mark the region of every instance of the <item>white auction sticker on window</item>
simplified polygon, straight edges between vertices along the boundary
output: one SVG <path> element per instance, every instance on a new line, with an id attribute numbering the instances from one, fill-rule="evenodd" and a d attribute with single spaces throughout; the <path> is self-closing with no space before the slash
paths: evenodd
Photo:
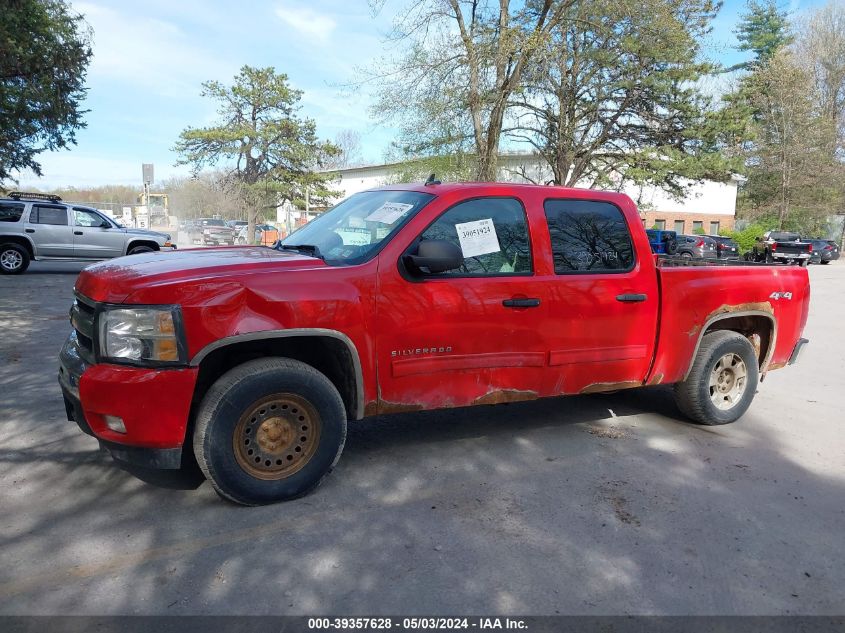
<path id="1" fill-rule="evenodd" d="M 409 210 L 413 208 L 413 204 L 400 203 L 396 202 L 386 202 L 372 213 L 364 219 L 370 221 L 380 222 L 384 224 L 393 224 L 399 219 L 406 215 Z"/>
<path id="2" fill-rule="evenodd" d="M 464 258 L 467 258 L 501 251 L 495 228 L 492 219 L 483 219 L 481 220 L 457 224 L 455 226 Z"/>

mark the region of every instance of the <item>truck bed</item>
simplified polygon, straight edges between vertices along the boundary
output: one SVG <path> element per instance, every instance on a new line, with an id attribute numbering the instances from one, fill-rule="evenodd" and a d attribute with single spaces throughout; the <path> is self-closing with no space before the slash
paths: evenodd
<path id="1" fill-rule="evenodd" d="M 673 258 L 657 258 L 657 271 L 660 294 L 660 317 L 654 363 L 647 379 L 648 384 L 673 383 L 684 379 L 699 343 L 701 332 L 717 321 L 759 319 L 773 322 L 771 340 L 761 340 L 760 356 L 764 359 L 762 372 L 782 367 L 787 363 L 807 318 L 810 293 L 808 272 L 805 268 L 767 265 L 748 262 L 730 262 L 708 261 L 680 264 Z"/>

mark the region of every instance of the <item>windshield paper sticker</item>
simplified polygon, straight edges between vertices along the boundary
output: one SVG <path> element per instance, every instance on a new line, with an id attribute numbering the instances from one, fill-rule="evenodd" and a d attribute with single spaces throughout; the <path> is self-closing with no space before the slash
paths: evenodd
<path id="1" fill-rule="evenodd" d="M 368 221 L 380 222 L 384 224 L 392 225 L 399 219 L 406 215 L 409 210 L 413 208 L 413 204 L 400 203 L 394 202 L 386 202 L 372 213 L 364 219 Z"/>
<path id="2" fill-rule="evenodd" d="M 455 226 L 464 258 L 467 258 L 501 251 L 500 250 L 499 242 L 492 219 L 483 219 L 481 220 L 457 224 Z"/>

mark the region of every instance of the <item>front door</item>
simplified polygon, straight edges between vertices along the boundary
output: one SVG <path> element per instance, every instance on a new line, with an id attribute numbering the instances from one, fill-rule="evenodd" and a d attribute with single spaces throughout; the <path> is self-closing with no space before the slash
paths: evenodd
<path id="1" fill-rule="evenodd" d="M 548 307 L 542 296 L 544 284 L 534 277 L 534 266 L 528 222 L 523 201 L 515 197 L 485 197 L 460 202 L 444 211 L 418 235 L 417 240 L 447 240 L 459 246 L 464 258 L 460 269 L 437 274 L 424 274 L 409 270 L 395 252 L 382 254 L 379 263 L 379 289 L 376 306 L 376 337 L 380 413 L 428 408 L 453 407 L 537 398 L 544 378 L 547 354 L 542 322 Z"/>
<path id="2" fill-rule="evenodd" d="M 61 205 L 41 204 L 33 204 L 24 230 L 34 242 L 37 255 L 47 257 L 73 257 L 73 238 L 72 229 L 68 219 L 68 211 L 66 207 Z"/>
<path id="3" fill-rule="evenodd" d="M 620 208 L 609 202 L 578 199 L 546 199 L 543 204 L 550 237 L 554 279 L 549 280 L 547 301 L 549 321 L 556 326 L 547 328 L 546 335 L 549 348 L 549 371 L 546 385 L 549 395 L 597 392 L 640 385 L 648 373 L 655 343 L 659 300 L 656 276 L 653 269 L 642 270 L 640 261 L 652 256 L 650 252 L 640 253 L 638 258 L 627 221 Z"/>
<path id="4" fill-rule="evenodd" d="M 74 228 L 74 252 L 76 257 L 83 258 L 102 259 L 116 257 L 122 255 L 126 236 L 123 230 L 116 228 L 107 220 L 92 210 L 73 207 L 72 213 Z"/>

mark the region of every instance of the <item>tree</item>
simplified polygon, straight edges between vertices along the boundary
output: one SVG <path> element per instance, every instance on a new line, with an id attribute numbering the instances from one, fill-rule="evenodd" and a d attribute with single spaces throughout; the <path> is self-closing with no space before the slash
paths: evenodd
<path id="1" fill-rule="evenodd" d="M 837 126 L 840 148 L 845 148 L 845 7 L 842 3 L 831 0 L 828 4 L 812 13 L 803 25 L 797 41 L 798 60 L 810 73 L 820 100 L 820 106 L 825 115 Z"/>
<path id="2" fill-rule="evenodd" d="M 363 156 L 361 150 L 361 135 L 356 131 L 347 129 L 339 131 L 334 140 L 334 145 L 338 148 L 339 153 L 328 161 L 327 167 L 330 169 L 342 169 L 361 165 L 363 162 Z"/>
<path id="3" fill-rule="evenodd" d="M 834 123 L 821 111 L 810 75 L 798 65 L 790 49 L 780 49 L 768 63 L 758 68 L 746 80 L 746 94 L 755 112 L 755 140 L 749 145 L 747 157 L 749 172 L 743 198 L 746 213 L 754 219 L 776 218 L 778 228 L 816 233 L 841 203 L 841 189 L 836 181 L 842 167 L 829 151 L 836 133 Z"/>
<path id="4" fill-rule="evenodd" d="M 699 81 L 714 68 L 699 61 L 699 41 L 707 31 L 718 7 L 712 0 L 647 0 L 636 13 L 614 0 L 596 0 L 571 6 L 535 58 L 524 85 L 512 99 L 515 123 L 508 131 L 512 138 L 531 144 L 550 166 L 553 184 L 615 187 L 625 180 L 640 183 L 652 182 L 680 196 L 688 182 L 705 178 L 725 180 L 740 166 L 737 160 L 728 160 L 722 150 L 745 132 L 744 114 L 731 107 L 717 108 L 702 92 Z"/>
<path id="5" fill-rule="evenodd" d="M 60 0 L 4 0 L 0 15 L 0 184 L 26 168 L 41 176 L 41 167 L 36 158 L 39 153 L 75 144 L 75 131 L 85 126 L 81 104 L 86 94 L 84 85 L 87 68 L 91 58 L 90 31 L 82 16 L 72 11 L 68 4 Z"/>
<path id="6" fill-rule="evenodd" d="M 370 78 L 381 84 L 374 112 L 381 119 L 397 122 L 402 130 L 402 144 L 406 154 L 415 157 L 473 149 L 476 156 L 475 179 L 485 181 L 496 180 L 498 153 L 503 125 L 511 97 L 522 83 L 523 75 L 538 51 L 575 0 L 540 0 L 484 2 L 479 0 L 424 0 L 405 7 L 394 21 L 391 39 L 407 45 L 407 51 L 397 60 L 390 60 Z M 378 10 L 385 0 L 373 0 Z"/>
<path id="7" fill-rule="evenodd" d="M 222 165 L 227 183 L 248 205 L 248 235 L 254 235 L 254 225 L 259 212 L 264 209 L 274 209 L 285 201 L 301 205 L 309 198 L 320 203 L 335 194 L 327 188 L 332 175 L 317 171 L 340 151 L 332 144 L 317 138 L 315 121 L 298 115 L 302 92 L 289 87 L 287 75 L 276 73 L 273 68 L 257 68 L 243 66 L 230 88 L 216 81 L 204 82 L 201 95 L 218 101 L 219 121 L 210 127 L 188 128 L 183 131 L 174 149 L 180 156 L 178 163 L 191 165 L 196 172 L 206 166 Z"/>
<path id="8" fill-rule="evenodd" d="M 763 2 L 756 0 L 750 0 L 747 12 L 741 16 L 741 21 L 735 33 L 739 42 L 738 50 L 755 54 L 753 60 L 735 65 L 728 70 L 744 69 L 749 70 L 756 64 L 763 64 L 769 61 L 779 49 L 790 44 L 793 40 L 787 13 L 778 9 L 777 5 L 774 0 L 767 0 Z"/>

